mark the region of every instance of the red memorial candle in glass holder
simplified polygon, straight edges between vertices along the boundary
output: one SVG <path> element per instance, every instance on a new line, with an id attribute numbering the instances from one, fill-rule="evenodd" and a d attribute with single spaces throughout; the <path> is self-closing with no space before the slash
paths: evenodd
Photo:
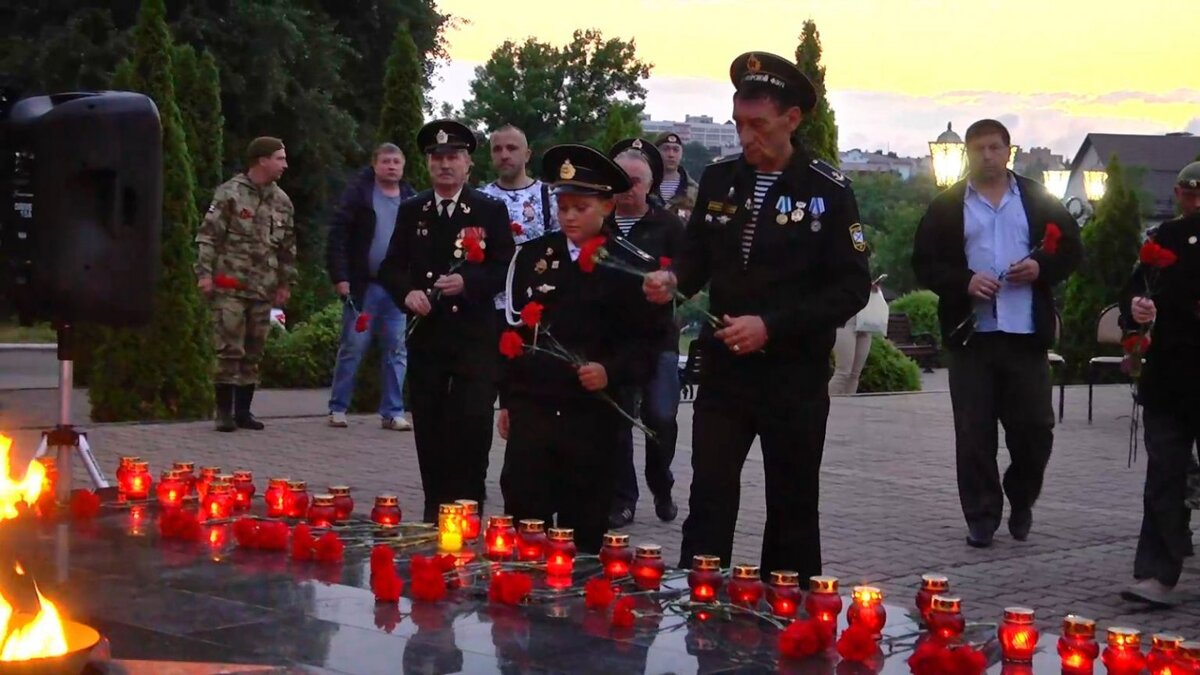
<path id="1" fill-rule="evenodd" d="M 172 469 L 162 473 L 161 478 L 156 490 L 158 503 L 164 509 L 176 509 L 181 507 L 188 492 L 186 480 L 181 478 L 179 470 Z"/>
<path id="2" fill-rule="evenodd" d="M 961 636 L 965 629 L 965 621 L 961 609 L 961 599 L 956 597 L 938 595 L 933 597 L 928 628 L 933 637 L 942 642 L 950 642 Z"/>
<path id="3" fill-rule="evenodd" d="M 1133 675 L 1141 673 L 1146 668 L 1146 661 L 1141 649 L 1141 632 L 1135 629 L 1120 627 L 1110 627 L 1107 631 L 1107 645 L 1100 657 L 1110 675 Z"/>
<path id="4" fill-rule="evenodd" d="M 517 560 L 524 562 L 541 562 L 544 558 L 547 541 L 544 521 L 539 519 L 525 519 L 518 522 L 518 551 Z"/>
<path id="5" fill-rule="evenodd" d="M 500 514 L 489 517 L 486 531 L 484 535 L 485 540 L 486 556 L 490 561 L 499 562 L 511 560 L 514 556 L 517 545 L 517 537 L 513 524 L 513 519 L 511 515 Z"/>
<path id="6" fill-rule="evenodd" d="M 1009 607 L 1004 610 L 1004 620 L 998 628 L 997 633 L 1001 648 L 1003 659 L 1010 663 L 1031 663 L 1040 635 L 1035 625 L 1035 613 L 1033 609 L 1017 607 Z"/>
<path id="7" fill-rule="evenodd" d="M 824 625 L 836 635 L 837 621 L 843 607 L 843 603 L 838 590 L 838 579 L 834 577 L 822 576 L 814 576 L 810 578 L 809 593 L 805 600 L 805 609 L 810 619 L 816 620 Z"/>
<path id="8" fill-rule="evenodd" d="M 771 607 L 772 615 L 781 618 L 794 618 L 801 603 L 802 595 L 799 586 L 799 575 L 796 571 L 782 570 L 778 570 L 770 572 L 770 580 L 766 590 L 767 600 Z"/>
<path id="9" fill-rule="evenodd" d="M 474 541 L 479 538 L 481 531 L 481 521 L 479 513 L 479 505 L 477 501 L 466 499 L 459 499 L 455 503 L 461 505 L 463 509 L 463 522 L 462 532 L 464 541 Z"/>
<path id="10" fill-rule="evenodd" d="M 393 494 L 382 494 L 375 497 L 373 508 L 371 512 L 371 519 L 373 523 L 388 528 L 392 528 L 398 526 L 401 521 L 401 510 L 398 504 L 398 497 Z"/>
<path id="11" fill-rule="evenodd" d="M 924 574 L 922 578 L 921 586 L 915 597 L 915 608 L 922 624 L 928 624 L 932 602 L 932 598 L 936 595 L 946 595 L 949 590 L 949 582 L 946 576 L 935 574 Z"/>
<path id="12" fill-rule="evenodd" d="M 1180 646 L 1180 653 L 1175 662 L 1181 667 L 1183 675 L 1200 675 L 1200 641 L 1185 641 Z"/>
<path id="13" fill-rule="evenodd" d="M 688 583 L 692 602 L 707 603 L 715 602 L 724 581 L 720 568 L 720 557 L 711 555 L 694 555 L 691 570 L 688 575 Z"/>
<path id="14" fill-rule="evenodd" d="M 202 498 L 206 495 L 209 485 L 216 480 L 221 473 L 221 468 L 214 466 L 200 467 L 199 477 L 196 484 L 197 495 Z"/>
<path id="15" fill-rule="evenodd" d="M 334 506 L 336 513 L 336 521 L 343 522 L 349 519 L 354 509 L 354 502 L 351 496 L 351 488 L 348 486 L 331 486 L 328 493 L 334 498 Z"/>
<path id="16" fill-rule="evenodd" d="M 1152 638 L 1152 644 L 1151 649 L 1146 659 L 1151 675 L 1179 675 L 1179 671 L 1183 670 L 1182 666 L 1174 668 L 1181 656 L 1181 646 L 1184 642 L 1183 636 L 1168 634 L 1154 634 Z"/>
<path id="17" fill-rule="evenodd" d="M 288 485 L 290 479 L 285 477 L 277 477 L 269 479 L 267 488 L 265 492 L 264 497 L 266 504 L 267 515 L 274 518 L 285 517 L 287 509 Z"/>
<path id="18" fill-rule="evenodd" d="M 177 461 L 173 463 L 172 469 L 178 472 L 179 478 L 185 482 L 188 495 L 193 494 L 196 489 L 197 478 L 195 474 L 195 466 L 194 462 Z"/>
<path id="19" fill-rule="evenodd" d="M 739 606 L 755 610 L 763 594 L 763 586 L 760 576 L 760 568 L 755 565 L 747 565 L 743 564 L 733 566 L 730 583 L 727 588 L 727 592 L 732 603 Z"/>
<path id="20" fill-rule="evenodd" d="M 883 602 L 883 594 L 877 587 L 869 586 L 855 586 L 852 591 L 851 605 L 847 613 L 847 621 L 849 625 L 860 625 L 871 632 L 874 638 L 878 640 L 881 636 L 886 620 L 886 612 Z"/>
<path id="21" fill-rule="evenodd" d="M 115 472 L 118 486 L 118 493 L 123 496 L 126 492 L 128 485 L 128 476 L 134 463 L 142 461 L 140 457 L 126 455 L 120 457 L 118 467 Z"/>
<path id="22" fill-rule="evenodd" d="M 213 520 L 226 519 L 232 516 L 234 508 L 234 501 L 232 484 L 222 481 L 213 481 L 208 487 L 201 503 L 201 512 L 206 520 Z"/>
<path id="23" fill-rule="evenodd" d="M 610 581 L 628 575 L 633 558 L 633 550 L 629 547 L 630 539 L 629 535 L 614 532 L 604 534 L 602 547 L 599 556 L 605 576 Z"/>
<path id="24" fill-rule="evenodd" d="M 452 503 L 439 505 L 438 528 L 437 540 L 439 551 L 446 553 L 456 553 L 463 548 L 464 510 L 461 504 Z"/>
<path id="25" fill-rule="evenodd" d="M 573 528 L 548 528 L 548 542 L 546 552 L 546 571 L 548 576 L 560 579 L 564 577 L 570 577 L 573 571 L 574 562 L 577 552 L 577 548 L 573 538 Z"/>
<path id="26" fill-rule="evenodd" d="M 149 468 L 149 462 L 139 461 L 131 464 L 127 477 L 126 489 L 124 493 L 126 497 L 132 500 L 143 500 L 148 498 L 153 488 L 153 480 Z"/>
<path id="27" fill-rule="evenodd" d="M 233 483 L 235 503 L 236 510 L 247 510 L 251 508 L 252 503 L 252 499 L 256 492 L 256 488 L 253 481 L 253 473 L 248 470 L 235 470 L 233 473 Z"/>
<path id="28" fill-rule="evenodd" d="M 314 527 L 325 528 L 331 527 L 336 519 L 336 509 L 334 506 L 334 498 L 331 494 L 314 495 L 312 502 L 307 511 L 307 520 L 310 525 Z"/>
<path id="29" fill-rule="evenodd" d="M 303 518 L 307 513 L 310 501 L 307 485 L 306 481 L 298 480 L 288 481 L 288 492 L 285 501 L 285 513 L 288 518 Z"/>
<path id="30" fill-rule="evenodd" d="M 666 567 L 663 562 L 661 546 L 653 544 L 637 546 L 630 572 L 636 586 L 642 590 L 658 590 Z"/>
<path id="31" fill-rule="evenodd" d="M 1095 621 L 1075 615 L 1068 615 L 1064 619 L 1060 638 L 1057 643 L 1057 650 L 1061 660 L 1062 672 L 1073 675 L 1093 672 L 1093 664 L 1099 653 L 1099 647 L 1095 640 Z"/>

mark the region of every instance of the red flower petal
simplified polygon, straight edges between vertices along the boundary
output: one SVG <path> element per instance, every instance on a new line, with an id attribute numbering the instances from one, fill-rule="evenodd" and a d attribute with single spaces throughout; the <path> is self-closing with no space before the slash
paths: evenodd
<path id="1" fill-rule="evenodd" d="M 301 523 L 296 526 L 292 534 L 291 549 L 291 556 L 293 560 L 305 561 L 313 559 L 313 549 L 316 543 L 311 533 L 311 529 L 306 523 Z"/>
<path id="2" fill-rule="evenodd" d="M 367 331 L 370 325 L 371 317 L 370 313 L 362 312 L 357 316 L 355 324 L 355 331 L 361 333 Z"/>
<path id="3" fill-rule="evenodd" d="M 524 234 L 524 229 L 522 225 L 515 221 L 510 222 L 510 229 L 511 233 L 515 236 L 519 236 Z"/>
<path id="4" fill-rule="evenodd" d="M 634 601 L 632 597 L 624 597 L 617 601 L 612 614 L 612 626 L 618 628 L 630 628 L 634 625 L 635 617 L 633 613 Z"/>
<path id="5" fill-rule="evenodd" d="M 533 301 L 526 304 L 522 309 L 520 313 L 521 321 L 527 326 L 535 326 L 541 323 L 542 316 L 544 309 L 544 305 L 535 301 Z"/>
<path id="6" fill-rule="evenodd" d="M 580 269 L 586 273 L 590 273 L 594 271 L 598 260 L 602 259 L 606 255 L 603 247 L 606 242 L 606 238 L 601 236 L 597 236 L 582 244 L 578 261 Z"/>
<path id="7" fill-rule="evenodd" d="M 317 540 L 314 549 L 314 558 L 317 562 L 326 563 L 332 563 L 341 562 L 343 559 L 345 547 L 336 533 L 332 531 L 327 531 Z"/>
<path id="8" fill-rule="evenodd" d="M 1054 223 L 1050 223 L 1046 225 L 1041 249 L 1046 253 L 1052 255 L 1056 254 L 1062 234 L 1061 229 Z"/>
<path id="9" fill-rule="evenodd" d="M 98 512 L 100 507 L 101 501 L 94 491 L 88 490 L 75 490 L 71 495 L 69 506 L 69 510 L 73 519 L 86 519 L 94 517 Z"/>
<path id="10" fill-rule="evenodd" d="M 253 549 L 258 548 L 258 520 L 247 517 L 243 517 L 234 522 L 233 527 L 234 536 L 238 546 L 242 548 Z"/>
<path id="11" fill-rule="evenodd" d="M 659 262 L 660 268 L 665 269 L 670 267 L 673 261 L 671 257 L 661 256 L 659 258 Z"/>
<path id="12" fill-rule="evenodd" d="M 837 642 L 837 651 L 844 660 L 854 662 L 863 662 L 871 658 L 877 652 L 877 646 L 872 632 L 860 625 L 851 625 L 840 637 Z"/>
<path id="13" fill-rule="evenodd" d="M 595 578 L 588 581 L 585 585 L 585 604 L 588 609 L 605 609 L 615 600 L 615 593 L 611 585 L 606 579 L 600 578 Z"/>
<path id="14" fill-rule="evenodd" d="M 524 351 L 524 342 L 520 334 L 513 330 L 507 330 L 501 335 L 499 349 L 501 354 L 509 359 L 513 359 L 522 355 Z"/>
<path id="15" fill-rule="evenodd" d="M 257 545 L 261 550 L 272 551 L 283 551 L 287 549 L 289 531 L 286 523 L 279 521 L 267 521 L 258 523 L 257 534 Z"/>

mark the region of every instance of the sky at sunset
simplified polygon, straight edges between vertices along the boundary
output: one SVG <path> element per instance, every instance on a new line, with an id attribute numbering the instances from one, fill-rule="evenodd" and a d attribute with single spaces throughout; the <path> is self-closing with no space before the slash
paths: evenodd
<path id="1" fill-rule="evenodd" d="M 494 48 L 508 38 L 518 42 L 529 36 L 557 44 L 566 43 L 575 28 L 597 28 L 607 35 L 636 40 L 639 57 L 653 64 L 645 110 L 655 119 L 683 119 L 684 114 L 708 114 L 721 123 L 730 116 L 728 62 L 743 51 L 758 50 L 792 56 L 804 20 L 814 18 L 821 34 L 829 97 L 837 115 L 841 148 L 888 149 L 904 155 L 926 155 L 927 142 L 952 122 L 959 132 L 980 116 L 1004 120 L 1021 147 L 1046 146 L 1070 157 L 1088 132 L 1131 133 L 1200 132 L 1200 81 L 1194 4 L 1183 0 L 1145 0 L 1135 3 L 1104 0 L 814 0 L 595 0 L 591 2 L 438 0 L 440 10 L 468 20 L 447 33 L 451 63 L 442 66 L 431 98 L 459 105 L 468 95 L 474 68 L 486 61 Z"/>

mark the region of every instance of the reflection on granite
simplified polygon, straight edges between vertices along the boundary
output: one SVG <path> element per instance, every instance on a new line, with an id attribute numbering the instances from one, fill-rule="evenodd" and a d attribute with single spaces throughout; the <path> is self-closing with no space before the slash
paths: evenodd
<path id="1" fill-rule="evenodd" d="M 632 629 L 612 629 L 607 613 L 587 610 L 578 594 L 566 594 L 516 609 L 487 603 L 484 587 L 451 591 L 441 603 L 377 604 L 369 588 L 369 569 L 364 548 L 353 549 L 341 566 L 291 562 L 285 553 L 236 551 L 231 537 L 218 534 L 198 544 L 159 540 L 153 510 L 134 517 L 127 511 L 106 508 L 93 522 L 26 527 L 22 533 L 0 532 L 0 545 L 15 551 L 43 589 L 70 617 L 93 625 L 110 640 L 112 661 L 94 662 L 89 671 L 98 675 L 238 673 L 668 673 L 683 674 L 779 672 L 801 674 L 909 673 L 907 662 L 916 630 L 904 607 L 889 606 L 885 635 L 894 638 L 874 667 L 840 662 L 834 653 L 800 662 L 778 661 L 778 629 L 754 618 L 701 620 L 662 610 L 659 601 L 636 595 L 638 617 Z M 1046 635 L 1033 666 L 1001 667 L 994 639 L 989 646 L 990 674 L 1059 673 L 1053 636 Z M 580 560 L 575 584 L 599 571 L 594 562 Z M 683 578 L 667 581 L 668 596 L 679 597 L 687 590 Z M 407 579 L 407 551 L 400 555 L 403 578 Z M 995 629 L 979 628 L 982 636 Z"/>

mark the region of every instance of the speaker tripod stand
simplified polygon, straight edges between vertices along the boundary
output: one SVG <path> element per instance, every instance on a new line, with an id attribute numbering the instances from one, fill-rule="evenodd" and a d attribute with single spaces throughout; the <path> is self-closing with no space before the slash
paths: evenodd
<path id="1" fill-rule="evenodd" d="M 72 471 L 73 456 L 77 456 L 86 470 L 94 487 L 99 489 L 110 487 L 93 454 L 86 433 L 75 428 L 72 423 L 73 370 L 74 362 L 74 337 L 71 324 L 66 323 L 55 324 L 57 332 L 57 358 L 59 362 L 59 421 L 54 428 L 43 431 L 41 441 L 34 458 L 46 456 L 52 448 L 55 452 L 58 475 L 56 499 L 61 503 L 69 502 L 73 484 Z"/>

